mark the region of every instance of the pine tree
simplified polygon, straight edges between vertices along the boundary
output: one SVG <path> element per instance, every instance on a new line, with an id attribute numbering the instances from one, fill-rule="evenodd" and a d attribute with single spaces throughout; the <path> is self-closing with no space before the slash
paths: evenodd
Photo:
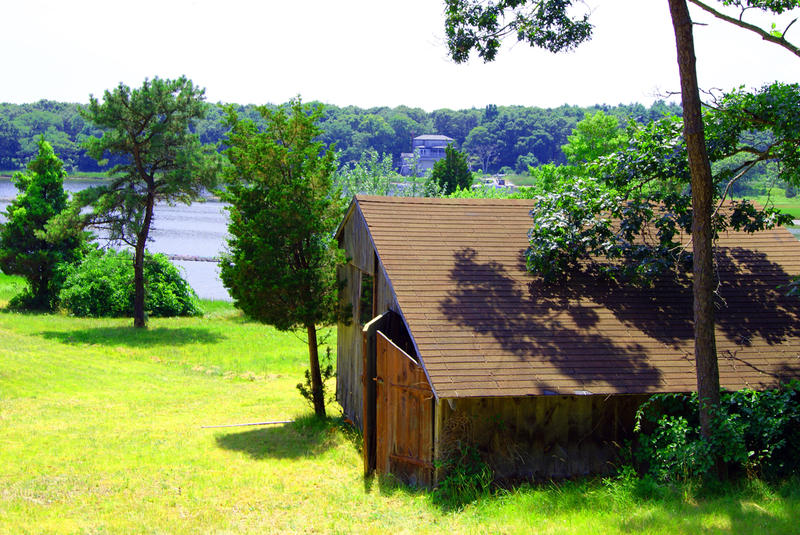
<path id="1" fill-rule="evenodd" d="M 6 215 L 7 221 L 0 229 L 0 269 L 7 274 L 20 275 L 26 279 L 28 286 L 24 292 L 16 296 L 11 303 L 12 307 L 25 309 L 52 310 L 57 306 L 57 298 L 60 287 L 58 264 L 74 262 L 80 257 L 84 240 L 82 234 L 73 234 L 51 243 L 43 238 L 46 223 L 66 207 L 68 198 L 63 189 L 64 170 L 51 145 L 41 137 L 38 143 L 39 149 L 37 157 L 28 164 L 28 173 L 16 172 L 12 178 L 20 194 L 8 207 Z"/>

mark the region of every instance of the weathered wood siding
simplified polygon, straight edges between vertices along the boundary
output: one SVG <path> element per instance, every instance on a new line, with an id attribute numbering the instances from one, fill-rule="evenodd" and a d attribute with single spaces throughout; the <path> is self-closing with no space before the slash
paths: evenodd
<path id="1" fill-rule="evenodd" d="M 423 370 L 412 358 L 380 332 L 377 332 L 376 460 L 377 472 L 385 474 L 390 473 L 402 480 L 413 485 L 430 486 L 433 478 L 433 395 Z"/>
<path id="2" fill-rule="evenodd" d="M 350 263 L 362 271 L 371 274 L 375 273 L 374 258 L 374 251 L 368 228 L 365 220 L 358 205 L 355 205 L 353 211 L 341 230 L 339 244 L 340 248 L 345 250 Z"/>
<path id="3" fill-rule="evenodd" d="M 378 261 L 377 265 L 375 291 L 376 316 L 388 310 L 392 310 L 393 312 L 400 313 L 399 305 L 390 281 L 386 277 L 385 271 Z"/>
<path id="4" fill-rule="evenodd" d="M 339 305 L 343 311 L 350 311 L 349 322 L 339 321 L 337 329 L 337 378 L 336 397 L 343 410 L 343 414 L 351 420 L 359 429 L 363 429 L 362 416 L 362 398 L 363 394 L 362 379 L 363 370 L 361 325 L 359 323 L 359 307 L 362 273 L 373 274 L 375 254 L 365 221 L 357 204 L 344 224 L 339 236 L 339 247 L 344 249 L 349 262 L 338 269 L 338 276 L 343 285 L 339 295 Z"/>
<path id="5" fill-rule="evenodd" d="M 337 398 L 342 407 L 344 415 L 363 431 L 362 411 L 363 397 L 363 355 L 362 326 L 359 321 L 360 313 L 360 294 L 362 278 L 365 274 L 375 277 L 372 310 L 368 317 L 376 317 L 389 310 L 399 313 L 399 308 L 395 294 L 375 254 L 367 226 L 358 206 L 355 207 L 342 228 L 339 237 L 339 246 L 345 250 L 348 260 L 348 264 L 339 268 L 339 278 L 344 284 L 339 297 L 341 310 L 351 310 L 349 323 L 339 322 L 337 330 Z M 416 357 L 416 353 L 408 335 L 405 325 L 399 326 L 398 322 L 403 323 L 398 317 L 392 317 L 392 326 L 382 330 L 406 352 Z"/>
<path id="6" fill-rule="evenodd" d="M 437 443 L 437 455 L 444 455 L 459 440 L 475 444 L 498 478 L 546 479 L 570 477 L 580 475 L 609 473 L 617 459 L 619 446 L 632 435 L 635 410 L 647 398 L 645 394 L 619 396 L 544 396 L 517 398 L 472 398 L 442 401 L 436 408 L 443 411 Z"/>
<path id="7" fill-rule="evenodd" d="M 343 409 L 343 414 L 352 420 L 361 429 L 361 377 L 363 369 L 361 354 L 361 328 L 357 319 L 360 287 L 361 281 L 361 271 L 352 264 L 348 264 L 339 268 L 339 280 L 345 283 L 339 294 L 339 304 L 342 310 L 352 310 L 352 316 L 349 323 L 339 322 L 337 329 L 337 368 L 336 397 Z"/>

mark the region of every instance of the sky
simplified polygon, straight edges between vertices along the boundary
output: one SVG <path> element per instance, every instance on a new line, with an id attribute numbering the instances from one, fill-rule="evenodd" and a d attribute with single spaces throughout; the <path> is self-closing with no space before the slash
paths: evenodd
<path id="1" fill-rule="evenodd" d="M 0 35 L 0 102 L 25 103 L 43 99 L 86 103 L 90 94 L 97 96 L 120 83 L 139 87 L 145 78 L 186 76 L 205 89 L 209 102 L 279 103 L 299 94 L 304 100 L 364 107 L 406 105 L 426 109 L 483 107 L 488 104 L 554 107 L 566 104 L 582 106 L 639 102 L 648 105 L 679 90 L 674 38 L 666 0 L 586 1 L 595 29 L 593 40 L 570 53 L 553 54 L 507 40 L 495 61 L 487 64 L 476 58 L 460 66 L 448 59 L 444 33 L 443 0 L 307 0 L 303 1 L 247 0 L 0 0 L 0 20 L 5 21 Z M 755 87 L 777 80 L 791 82 L 800 81 L 800 58 L 745 31 L 694 10 L 695 32 L 699 82 L 703 88 Z M 800 24 L 788 35 L 800 43 Z"/>

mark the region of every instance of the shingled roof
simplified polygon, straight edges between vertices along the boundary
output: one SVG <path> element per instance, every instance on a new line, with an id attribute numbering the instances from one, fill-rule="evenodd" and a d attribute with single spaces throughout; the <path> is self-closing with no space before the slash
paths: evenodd
<path id="1" fill-rule="evenodd" d="M 687 391 L 696 389 L 695 363 L 693 353 L 692 298 L 690 285 L 664 281 L 651 290 L 617 286 L 588 275 L 575 276 L 564 286 L 549 286 L 525 270 L 524 253 L 528 246 L 527 233 L 531 225 L 529 200 L 489 199 L 430 199 L 358 196 L 349 217 L 363 215 L 377 253 L 396 294 L 397 301 L 434 391 L 439 398 L 517 396 L 557 394 L 622 394 Z M 717 340 L 721 385 L 729 389 L 769 387 L 800 374 L 800 298 L 786 297 L 781 287 L 800 271 L 800 243 L 784 228 L 752 234 L 730 233 L 719 237 L 717 253 L 720 281 L 717 314 Z"/>

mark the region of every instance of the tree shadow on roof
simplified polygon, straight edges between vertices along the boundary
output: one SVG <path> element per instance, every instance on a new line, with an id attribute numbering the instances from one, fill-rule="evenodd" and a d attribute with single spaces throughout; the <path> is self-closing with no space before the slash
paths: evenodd
<path id="1" fill-rule="evenodd" d="M 624 391 L 634 382 L 638 389 L 657 386 L 662 375 L 647 359 L 657 354 L 671 359 L 670 365 L 687 365 L 694 369 L 693 342 L 693 301 L 691 280 L 688 274 L 656 281 L 650 289 L 615 283 L 594 273 L 590 267 L 571 275 L 567 282 L 559 285 L 545 284 L 542 279 L 527 274 L 522 251 L 516 265 L 509 268 L 493 260 L 481 262 L 475 249 L 465 248 L 455 253 L 455 262 L 450 275 L 456 286 L 440 304 L 440 311 L 452 321 L 478 335 L 488 334 L 506 351 L 526 360 L 544 360 L 575 379 L 592 378 Z M 769 354 L 790 337 L 800 337 L 800 298 L 784 295 L 791 276 L 763 253 L 738 247 L 717 249 L 716 258 L 720 282 L 715 296 L 719 359 L 731 359 L 731 364 L 781 380 L 800 376 L 799 370 L 788 369 L 780 375 L 773 364 L 767 367 L 751 363 L 739 355 L 739 348 L 762 347 Z"/>
<path id="2" fill-rule="evenodd" d="M 719 282 L 715 296 L 715 323 L 719 333 L 738 346 L 747 347 L 757 338 L 769 345 L 781 344 L 790 336 L 800 336 L 800 299 L 785 295 L 791 276 L 778 264 L 769 260 L 764 253 L 742 248 L 720 248 L 715 252 L 716 268 Z M 651 288 L 640 288 L 611 282 L 585 272 L 571 277 L 566 288 L 560 288 L 553 293 L 567 296 L 566 301 L 570 303 L 580 299 L 589 299 L 608 309 L 620 321 L 631 325 L 648 336 L 675 349 L 684 348 L 693 343 L 693 299 L 691 279 L 686 272 L 675 277 L 658 279 Z"/>
<path id="3" fill-rule="evenodd" d="M 720 248 L 717 253 L 717 262 L 721 280 L 718 292 L 720 297 L 717 309 L 717 323 L 729 338 L 736 339 L 740 345 L 747 346 L 757 337 L 763 339 L 767 344 L 774 345 L 784 342 L 786 338 L 800 336 L 800 298 L 786 295 L 787 287 L 793 277 L 780 265 L 769 260 L 764 253 L 738 247 L 736 248 Z"/>
<path id="4" fill-rule="evenodd" d="M 648 363 L 645 348 L 621 330 L 608 332 L 603 329 L 610 326 L 603 310 L 590 298 L 576 294 L 572 289 L 549 286 L 512 276 L 504 266 L 495 261 L 479 262 L 475 249 L 465 248 L 455 253 L 455 263 L 450 275 L 456 286 L 440 303 L 440 312 L 448 318 L 480 339 L 488 335 L 506 351 L 522 360 L 554 366 L 560 373 L 578 382 L 604 382 L 617 391 L 644 391 L 659 386 L 662 373 Z M 541 372 L 548 371 L 544 365 Z"/>

